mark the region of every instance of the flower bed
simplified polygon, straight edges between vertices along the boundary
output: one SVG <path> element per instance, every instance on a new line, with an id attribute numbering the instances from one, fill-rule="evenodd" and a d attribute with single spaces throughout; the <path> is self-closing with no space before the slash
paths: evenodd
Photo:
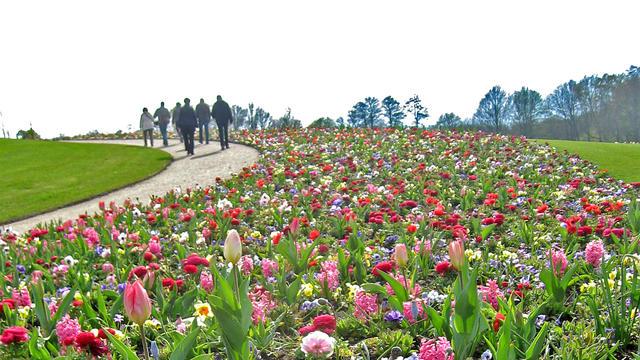
<path id="1" fill-rule="evenodd" d="M 417 130 L 313 130 L 237 133 L 235 137 L 262 150 L 260 161 L 229 179 L 214 179 L 205 188 L 177 189 L 147 203 L 101 204 L 101 213 L 39 227 L 26 234 L 3 233 L 2 274 L 1 353 L 10 358 L 44 359 L 57 356 L 137 358 L 182 359 L 209 353 L 232 359 L 376 358 L 454 359 L 479 358 L 579 358 L 585 354 L 623 358 L 637 348 L 640 298 L 637 246 L 640 223 L 637 185 L 620 182 L 605 176 L 589 163 L 520 138 L 478 133 L 454 133 Z"/>

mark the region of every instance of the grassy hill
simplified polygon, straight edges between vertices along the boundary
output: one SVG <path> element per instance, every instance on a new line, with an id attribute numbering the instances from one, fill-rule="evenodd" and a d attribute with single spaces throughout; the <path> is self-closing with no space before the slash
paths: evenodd
<path id="1" fill-rule="evenodd" d="M 597 165 L 602 169 L 606 169 L 611 176 L 629 182 L 636 182 L 640 181 L 640 144 L 633 144 L 611 143 L 560 140 L 550 140 L 538 139 L 537 142 L 543 143 L 547 143 L 559 150 L 577 154 L 581 157 Z"/>
<path id="2" fill-rule="evenodd" d="M 164 169 L 171 160 L 171 156 L 164 151 L 133 146 L 102 144 L 70 143 L 60 142 L 0 139 L 0 215 L 0 224 L 5 223 L 56 208 L 104 193 L 143 179 Z"/>

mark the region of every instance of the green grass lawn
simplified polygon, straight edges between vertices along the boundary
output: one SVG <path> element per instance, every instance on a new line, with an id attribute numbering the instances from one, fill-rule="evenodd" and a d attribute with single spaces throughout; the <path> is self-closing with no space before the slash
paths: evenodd
<path id="1" fill-rule="evenodd" d="M 0 139 L 0 224 L 6 223 L 92 197 L 96 195 L 116 189 L 145 178 L 164 169 L 171 160 L 171 155 L 161 150 L 122 145 L 19 140 Z"/>
<path id="2" fill-rule="evenodd" d="M 640 181 L 640 144 L 631 144 L 609 143 L 560 140 L 548 140 L 538 139 L 537 142 L 543 143 L 547 142 L 558 150 L 567 150 L 568 152 L 577 154 L 582 158 L 596 164 L 599 168 L 608 170 L 608 174 L 615 178 L 628 182 L 636 182 Z"/>

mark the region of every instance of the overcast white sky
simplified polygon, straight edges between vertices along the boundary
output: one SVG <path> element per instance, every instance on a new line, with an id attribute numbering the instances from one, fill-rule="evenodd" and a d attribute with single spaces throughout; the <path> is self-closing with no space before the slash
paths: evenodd
<path id="1" fill-rule="evenodd" d="M 385 97 L 390 94 L 402 102 L 416 92 L 429 108 L 432 123 L 443 112 L 455 112 L 464 117 L 471 116 L 484 92 L 497 83 L 510 92 L 526 85 L 546 95 L 559 83 L 593 73 L 624 72 L 631 64 L 640 65 L 640 1 L 399 1 L 183 1 L 2 1 L 0 5 L 0 119 L 13 134 L 31 122 L 36 130 L 48 137 L 84 133 L 91 130 L 112 131 L 138 125 L 142 106 L 155 109 L 161 100 L 171 105 L 186 96 L 196 100 L 203 96 L 209 103 L 220 93 L 231 104 L 245 105 L 251 101 L 279 117 L 288 106 L 306 124 L 320 116 L 344 117 L 353 104 L 367 96 Z"/>

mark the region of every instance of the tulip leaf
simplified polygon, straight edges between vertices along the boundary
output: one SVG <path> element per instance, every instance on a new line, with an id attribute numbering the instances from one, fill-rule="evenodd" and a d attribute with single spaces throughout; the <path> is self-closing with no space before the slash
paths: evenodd
<path id="1" fill-rule="evenodd" d="M 169 360 L 186 360 L 192 351 L 194 345 L 198 335 L 199 335 L 200 328 L 196 326 L 194 330 L 193 330 L 186 336 L 180 341 L 174 350 L 171 354 Z"/>
<path id="2" fill-rule="evenodd" d="M 140 360 L 136 353 L 128 346 L 118 339 L 113 335 L 103 328 L 102 330 L 109 340 L 109 343 L 113 345 L 119 354 L 128 360 Z"/>
<path id="3" fill-rule="evenodd" d="M 539 359 L 544 346 L 546 342 L 547 335 L 549 331 L 549 323 L 545 323 L 540 330 L 537 335 L 531 343 L 525 354 L 527 360 Z"/>

